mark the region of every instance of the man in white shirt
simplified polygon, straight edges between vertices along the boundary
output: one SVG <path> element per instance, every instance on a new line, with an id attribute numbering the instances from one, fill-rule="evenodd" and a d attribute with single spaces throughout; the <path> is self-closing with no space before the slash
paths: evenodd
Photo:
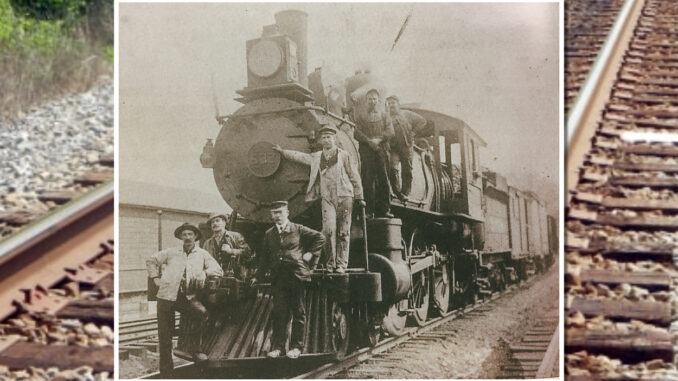
<path id="1" fill-rule="evenodd" d="M 195 291 L 203 286 L 207 276 L 222 276 L 223 272 L 216 260 L 206 251 L 198 247 L 196 243 L 200 236 L 200 230 L 190 223 L 185 223 L 175 230 L 175 237 L 183 241 L 182 246 L 165 249 L 151 256 L 146 262 L 148 275 L 158 287 L 157 301 L 158 334 L 159 340 L 160 374 L 164 377 L 170 376 L 173 370 L 172 349 L 172 337 L 175 325 L 175 311 L 179 311 L 184 316 L 196 321 L 201 322 L 207 318 L 207 312 L 205 308 L 195 297 Z M 203 360 L 207 357 L 195 347 L 194 356 L 195 360 Z"/>

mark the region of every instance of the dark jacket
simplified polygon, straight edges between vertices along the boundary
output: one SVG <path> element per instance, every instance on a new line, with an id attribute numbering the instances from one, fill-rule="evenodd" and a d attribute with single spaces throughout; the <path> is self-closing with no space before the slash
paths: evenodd
<path id="1" fill-rule="evenodd" d="M 355 119 L 356 127 L 354 131 L 355 139 L 362 143 L 367 143 L 367 141 L 373 138 L 379 138 L 383 139 L 382 143 L 385 145 L 395 134 L 394 128 L 390 116 L 384 112 L 376 111 L 365 115 L 361 114 L 355 115 Z"/>
<path id="2" fill-rule="evenodd" d="M 316 260 L 320 256 L 325 239 L 322 233 L 301 225 L 289 222 L 285 230 L 280 235 L 276 225 L 266 231 L 265 235 L 262 255 L 259 259 L 259 266 L 256 278 L 261 279 L 266 272 L 270 269 L 272 286 L 288 285 L 295 280 L 310 281 L 310 267 L 302 259 L 303 254 L 309 252 L 313 254 Z"/>
<path id="3" fill-rule="evenodd" d="M 241 234 L 233 231 L 225 230 L 223 234 L 219 237 L 215 235 L 203 242 L 202 248 L 209 252 L 219 263 L 226 272 L 226 267 L 232 260 L 233 270 L 239 279 L 244 279 L 247 274 L 247 266 L 250 262 L 252 258 L 252 251 Z M 234 261 L 232 256 L 221 250 L 224 244 L 230 245 L 232 249 L 236 249 L 240 251 L 240 255 L 236 256 Z"/>

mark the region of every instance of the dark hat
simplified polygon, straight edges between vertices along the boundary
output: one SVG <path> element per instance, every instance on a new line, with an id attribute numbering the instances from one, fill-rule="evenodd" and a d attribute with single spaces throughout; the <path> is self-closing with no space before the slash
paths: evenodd
<path id="1" fill-rule="evenodd" d="M 276 201 L 272 202 L 269 208 L 270 210 L 274 210 L 279 209 L 284 207 L 288 207 L 288 202 L 286 201 Z"/>
<path id="2" fill-rule="evenodd" d="M 208 219 L 208 223 L 211 223 L 213 219 L 218 218 L 222 218 L 227 224 L 229 220 L 227 216 L 223 214 L 215 213 L 211 213 Z"/>
<path id="3" fill-rule="evenodd" d="M 318 130 L 318 136 L 322 135 L 324 133 L 328 133 L 334 135 L 336 135 L 337 131 L 334 127 L 327 125 L 325 125 Z"/>
<path id="4" fill-rule="evenodd" d="M 176 238 L 181 239 L 180 235 L 183 231 L 188 229 L 193 231 L 196 235 L 196 239 L 200 239 L 201 237 L 201 233 L 199 229 L 195 226 L 191 224 L 186 222 L 180 226 L 175 230 L 174 234 Z"/>
<path id="5" fill-rule="evenodd" d="M 398 102 L 399 104 L 400 102 L 400 100 L 398 96 L 396 95 L 391 95 L 387 97 L 386 100 L 388 100 L 392 99 Z"/>

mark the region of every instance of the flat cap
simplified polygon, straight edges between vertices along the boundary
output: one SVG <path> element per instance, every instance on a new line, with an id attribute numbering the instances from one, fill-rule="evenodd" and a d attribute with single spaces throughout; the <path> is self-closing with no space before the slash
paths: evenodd
<path id="1" fill-rule="evenodd" d="M 201 237 L 201 233 L 199 229 L 195 226 L 187 222 L 180 226 L 175 230 L 174 234 L 176 238 L 181 239 L 181 233 L 186 230 L 193 230 L 196 235 L 196 239 L 200 239 Z"/>
<path id="2" fill-rule="evenodd" d="M 337 131 L 337 129 L 331 126 L 327 125 L 325 125 L 318 130 L 318 136 L 322 135 L 323 134 L 329 134 L 336 135 Z"/>
<path id="3" fill-rule="evenodd" d="M 396 95 L 391 95 L 386 98 L 387 101 L 392 99 L 398 102 L 399 104 L 400 100 L 399 97 Z"/>
<path id="4" fill-rule="evenodd" d="M 276 201 L 272 202 L 269 208 L 270 210 L 274 210 L 279 209 L 284 207 L 288 207 L 288 202 L 286 201 Z"/>
<path id="5" fill-rule="evenodd" d="M 368 90 L 365 94 L 367 95 L 373 92 L 374 92 L 378 95 L 380 95 L 380 93 L 376 88 L 372 88 Z"/>

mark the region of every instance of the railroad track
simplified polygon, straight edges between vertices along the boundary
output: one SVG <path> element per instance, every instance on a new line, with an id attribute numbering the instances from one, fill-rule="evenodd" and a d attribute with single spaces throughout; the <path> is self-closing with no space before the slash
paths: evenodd
<path id="1" fill-rule="evenodd" d="M 420 350 L 422 346 L 430 346 L 436 341 L 444 340 L 454 329 L 453 325 L 456 319 L 465 318 L 471 319 L 490 310 L 492 302 L 510 294 L 531 287 L 541 276 L 536 276 L 520 285 L 513 285 L 501 292 L 496 292 L 464 308 L 449 312 L 444 315 L 429 321 L 422 327 L 409 327 L 402 336 L 394 337 L 389 337 L 381 341 L 375 346 L 358 350 L 339 361 L 329 363 L 313 369 L 300 372 L 295 367 L 294 360 L 281 360 L 275 368 L 276 378 L 284 374 L 288 377 L 313 379 L 330 378 L 372 378 L 377 377 L 384 378 L 389 372 L 398 371 L 394 367 L 394 360 L 399 356 L 407 356 L 407 351 Z M 236 371 L 230 369 L 228 374 L 218 374 L 209 369 L 202 368 L 194 363 L 189 363 L 175 368 L 174 378 L 187 378 L 191 377 L 216 378 L 224 377 L 235 378 L 242 376 L 246 378 L 252 378 L 250 371 L 240 374 Z M 557 360 L 557 342 L 551 347 L 551 352 L 546 360 L 551 362 L 544 367 L 552 370 Z M 144 379 L 156 379 L 160 377 L 157 372 L 140 377 Z M 549 336 L 550 341 L 554 333 L 551 329 Z M 541 353 L 543 358 L 546 351 L 546 347 Z M 261 378 L 262 374 L 258 373 L 255 378 Z"/>
<path id="2" fill-rule="evenodd" d="M 565 85 L 565 109 L 566 115 L 576 99 L 605 40 L 622 6 L 623 0 L 567 0 L 565 4 L 565 68 L 566 72 Z"/>
<path id="3" fill-rule="evenodd" d="M 558 362 L 559 316 L 557 302 L 554 310 L 550 309 L 533 321 L 528 331 L 519 339 L 509 345 L 510 355 L 501 367 L 502 373 L 499 378 L 504 379 L 547 378 L 558 377 Z"/>
<path id="4" fill-rule="evenodd" d="M 585 85 L 595 89 L 609 89 L 604 91 L 591 91 L 585 103 L 575 105 L 568 121 L 568 141 L 567 176 L 569 193 L 566 246 L 568 263 L 566 274 L 568 319 L 565 340 L 567 373 L 570 380 L 604 380 L 660 378 L 675 379 L 678 375 L 674 367 L 676 334 L 674 318 L 678 305 L 675 297 L 678 274 L 675 251 L 678 227 L 678 86 L 678 3 L 671 1 L 647 0 L 626 2 L 606 43 L 610 62 L 619 62 L 600 69 Z"/>
<path id="5" fill-rule="evenodd" d="M 95 188 L 25 227 L 0 243 L 0 378 L 67 379 L 106 379 L 113 376 L 114 355 L 113 351 L 114 302 L 113 181 Z"/>
<path id="6" fill-rule="evenodd" d="M 10 204 L 19 204 L 4 211 L 0 210 L 0 241 L 8 238 L 29 225 L 34 221 L 39 220 L 42 216 L 79 197 L 106 182 L 113 181 L 114 173 L 114 158 L 112 154 L 101 154 L 91 170 L 74 177 L 72 182 L 61 189 L 53 190 L 40 190 L 34 197 L 28 197 L 32 201 L 25 203 L 15 202 L 24 196 L 20 193 L 3 195 L 4 201 Z"/>

